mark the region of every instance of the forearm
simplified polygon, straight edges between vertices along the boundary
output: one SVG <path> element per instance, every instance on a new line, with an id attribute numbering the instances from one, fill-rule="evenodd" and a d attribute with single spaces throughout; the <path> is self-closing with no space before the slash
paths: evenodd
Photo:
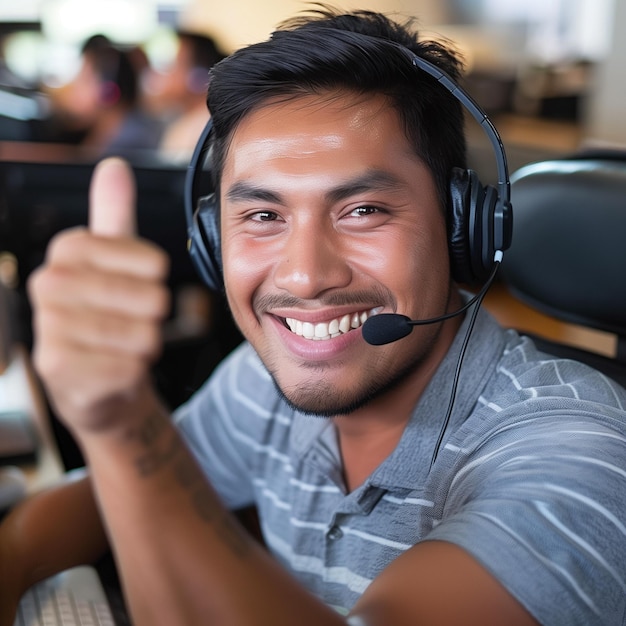
<path id="1" fill-rule="evenodd" d="M 31 497 L 16 507 L 4 520 L 2 526 L 2 542 L 11 553 L 13 575 L 20 577 L 20 586 L 23 591 L 36 582 L 57 572 L 79 564 L 95 562 L 106 551 L 107 541 L 93 495 L 89 477 L 74 481 L 66 482 Z"/>
<path id="2" fill-rule="evenodd" d="M 162 414 L 153 414 L 137 428 L 114 436 L 97 434 L 84 440 L 83 446 L 92 470 L 96 491 L 105 515 L 133 620 L 136 626 L 204 623 L 272 625 L 343 624 L 340 617 L 306 592 L 243 530 L 231 514 L 224 509 L 167 417 Z"/>

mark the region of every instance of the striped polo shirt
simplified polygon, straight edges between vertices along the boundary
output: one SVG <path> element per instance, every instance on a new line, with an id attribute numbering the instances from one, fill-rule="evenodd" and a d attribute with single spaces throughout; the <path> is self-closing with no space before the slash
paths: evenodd
<path id="1" fill-rule="evenodd" d="M 436 539 L 455 543 L 474 556 L 543 624 L 626 624 L 626 391 L 601 374 L 577 362 L 553 359 L 537 351 L 530 339 L 501 328 L 489 314 L 481 310 L 471 334 L 448 427 L 433 466 L 431 460 L 451 394 L 451 384 L 468 322 L 466 317 L 451 348 L 418 403 L 396 449 L 357 490 L 346 492 L 335 430 L 331 420 L 305 415 L 293 410 L 280 398 L 270 377 L 251 347 L 244 343 L 219 366 L 211 378 L 176 415 L 177 424 L 227 507 L 257 506 L 265 541 L 276 558 L 311 592 L 345 615 L 372 581 L 394 559 L 421 540 Z"/>

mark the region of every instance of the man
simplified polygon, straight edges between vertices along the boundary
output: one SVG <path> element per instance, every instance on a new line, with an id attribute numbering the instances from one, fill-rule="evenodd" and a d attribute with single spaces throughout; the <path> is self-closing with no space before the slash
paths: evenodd
<path id="1" fill-rule="evenodd" d="M 177 52 L 169 67 L 162 73 L 153 71 L 148 74 L 146 81 L 147 100 L 146 106 L 156 114 L 167 121 L 166 127 L 159 144 L 159 150 L 167 159 L 184 160 L 188 162 L 197 140 L 209 117 L 206 105 L 206 95 L 208 70 L 225 56 L 213 38 L 207 35 L 189 31 L 181 28 L 177 32 Z"/>
<path id="2" fill-rule="evenodd" d="M 364 342 L 361 327 L 367 317 L 396 311 L 413 319 L 431 319 L 460 310 L 464 299 L 452 277 L 447 228 L 450 179 L 464 163 L 461 105 L 436 80 L 415 67 L 405 50 L 384 40 L 394 40 L 458 78 L 458 62 L 451 52 L 436 44 L 417 42 L 409 32 L 378 14 L 335 15 L 323 12 L 234 55 L 213 68 L 208 100 L 214 124 L 213 155 L 219 202 L 224 287 L 232 312 L 248 342 L 235 351 L 172 422 L 149 381 L 148 368 L 159 349 L 159 324 L 168 306 L 163 284 L 167 262 L 157 250 L 133 237 L 133 184 L 120 161 L 105 162 L 96 173 L 92 189 L 90 230 L 64 234 L 53 243 L 45 265 L 31 283 L 37 338 L 35 361 L 59 412 L 80 441 L 92 478 L 36 499 L 13 513 L 2 530 L 0 567 L 11 561 L 15 590 L 71 562 L 91 559 L 105 548 L 104 534 L 95 532 L 99 510 L 116 557 L 135 624 L 263 624 L 405 626 L 420 624 L 558 624 L 623 623 L 625 612 L 624 472 L 626 392 L 605 378 L 577 363 L 550 360 L 514 332 L 501 330 L 486 313 L 479 313 L 469 341 L 448 422 L 453 376 L 472 319 L 459 316 L 417 328 L 397 342 L 375 347 Z M 255 502 L 270 555 L 243 532 L 226 510 Z M 51 555 L 51 538 L 73 538 L 71 554 Z"/>
<path id="3" fill-rule="evenodd" d="M 96 34 L 87 39 L 81 49 L 79 70 L 75 77 L 60 89 L 52 91 L 53 121 L 63 128 L 62 132 L 75 137 L 78 145 L 88 153 L 98 157 L 115 156 L 134 157 L 142 151 L 153 150 L 158 147 L 163 128 L 159 120 L 143 111 L 140 105 L 139 83 L 145 60 L 140 49 L 127 49 L 117 46 L 104 35 Z"/>

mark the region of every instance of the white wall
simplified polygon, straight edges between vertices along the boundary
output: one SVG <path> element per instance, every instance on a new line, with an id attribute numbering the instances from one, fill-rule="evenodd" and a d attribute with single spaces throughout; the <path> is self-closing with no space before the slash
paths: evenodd
<path id="1" fill-rule="evenodd" d="M 247 44 L 266 39 L 280 21 L 294 16 L 312 4 L 303 0 L 217 0 L 190 0 L 181 20 L 184 25 L 212 34 L 227 50 L 233 50 Z M 440 0 L 338 0 L 331 2 L 333 6 L 344 10 L 362 9 L 417 16 L 420 24 L 427 25 L 446 23 L 447 14 L 444 9 L 445 3 Z"/>
<path id="2" fill-rule="evenodd" d="M 598 67 L 593 88 L 589 102 L 585 125 L 585 141 L 590 144 L 603 144 L 622 148 L 626 148 L 626 71 L 625 67 L 626 55 L 626 0 L 615 0 L 610 47 L 606 61 Z"/>

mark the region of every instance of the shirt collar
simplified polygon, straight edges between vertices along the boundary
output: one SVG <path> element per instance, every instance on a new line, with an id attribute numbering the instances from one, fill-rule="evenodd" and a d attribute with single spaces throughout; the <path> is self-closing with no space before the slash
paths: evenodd
<path id="1" fill-rule="evenodd" d="M 472 314 L 467 314 L 460 327 L 451 346 L 417 404 L 396 449 L 372 474 L 363 486 L 413 490 L 427 479 L 435 446 L 447 412 L 455 373 Z M 504 331 L 488 312 L 482 308 L 478 313 L 462 363 L 452 411 L 446 433 L 452 432 L 468 417 L 491 373 L 505 342 Z M 331 420 L 295 412 L 290 435 L 291 453 L 302 459 L 307 458 L 326 471 L 335 482 L 341 473 L 339 453 L 335 435 L 335 428 Z"/>

